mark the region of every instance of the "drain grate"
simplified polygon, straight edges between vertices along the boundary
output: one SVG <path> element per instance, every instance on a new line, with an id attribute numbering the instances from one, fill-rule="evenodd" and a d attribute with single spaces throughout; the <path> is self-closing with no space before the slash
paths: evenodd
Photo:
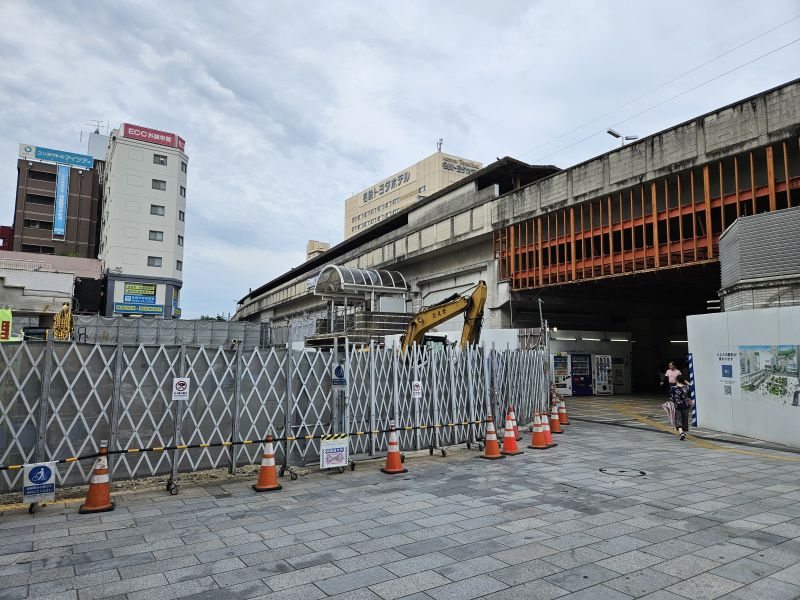
<path id="1" fill-rule="evenodd" d="M 599 471 L 604 474 L 614 476 L 637 477 L 645 476 L 647 473 L 641 470 L 618 468 L 600 468 Z"/>

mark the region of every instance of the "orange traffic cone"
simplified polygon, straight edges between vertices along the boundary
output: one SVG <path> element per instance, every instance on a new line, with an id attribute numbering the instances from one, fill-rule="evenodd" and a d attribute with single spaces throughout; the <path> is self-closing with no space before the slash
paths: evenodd
<path id="1" fill-rule="evenodd" d="M 390 425 L 387 458 L 386 466 L 380 470 L 387 474 L 396 474 L 405 473 L 409 470 L 403 467 L 399 445 L 398 437 L 393 421 Z"/>
<path id="2" fill-rule="evenodd" d="M 503 447 L 502 454 L 507 456 L 510 455 L 516 455 L 524 453 L 518 447 L 515 435 L 511 411 L 509 411 L 504 428 Z"/>
<path id="3" fill-rule="evenodd" d="M 103 440 L 100 444 L 99 455 L 96 461 L 90 482 L 85 503 L 79 507 L 79 513 L 82 514 L 113 511 L 115 506 L 110 496 L 110 483 L 107 453 L 107 441 Z"/>
<path id="4" fill-rule="evenodd" d="M 565 404 L 565 400 L 561 399 L 558 409 L 558 413 L 560 425 L 570 425 L 567 412 Z"/>
<path id="5" fill-rule="evenodd" d="M 509 416 L 512 422 L 515 440 L 518 441 L 522 440 L 522 436 L 519 433 L 518 426 L 513 406 L 509 406 Z"/>
<path id="6" fill-rule="evenodd" d="M 500 452 L 499 446 L 493 422 L 493 418 L 490 414 L 487 418 L 487 426 L 485 436 L 485 451 L 484 455 L 478 458 L 493 460 L 505 458 Z"/>
<path id="7" fill-rule="evenodd" d="M 278 483 L 275 464 L 273 445 L 273 437 L 268 435 L 265 442 L 263 456 L 262 454 L 261 466 L 257 483 L 252 486 L 253 491 L 264 492 L 277 491 L 282 489 L 282 485 Z"/>
<path id="8" fill-rule="evenodd" d="M 563 432 L 560 426 L 560 422 L 558 410 L 557 405 L 553 405 L 550 417 L 550 429 L 553 434 L 562 434 Z"/>
<path id="9" fill-rule="evenodd" d="M 542 424 L 541 416 L 536 411 L 533 426 L 532 440 L 528 448 L 535 449 L 546 449 L 549 447 L 545 441 L 544 430 Z"/>
<path id="10" fill-rule="evenodd" d="M 548 448 L 557 446 L 558 444 L 554 442 L 551 434 L 551 430 L 547 415 L 545 414 L 541 416 L 542 430 L 543 428 L 545 442 Z"/>

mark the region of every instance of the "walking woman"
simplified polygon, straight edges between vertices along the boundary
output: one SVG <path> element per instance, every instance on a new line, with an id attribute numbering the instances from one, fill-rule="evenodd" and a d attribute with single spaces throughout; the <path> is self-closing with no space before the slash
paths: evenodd
<path id="1" fill-rule="evenodd" d="M 670 387 L 670 399 L 675 406 L 675 426 L 680 435 L 680 441 L 685 440 L 686 433 L 689 429 L 689 418 L 691 414 L 692 406 L 693 402 L 690 395 L 690 389 L 683 375 L 677 375 L 675 385 Z"/>

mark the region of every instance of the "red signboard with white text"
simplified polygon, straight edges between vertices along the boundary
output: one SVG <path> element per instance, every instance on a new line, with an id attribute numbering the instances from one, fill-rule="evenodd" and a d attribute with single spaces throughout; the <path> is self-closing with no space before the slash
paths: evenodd
<path id="1" fill-rule="evenodd" d="M 181 152 L 185 152 L 185 140 L 179 136 L 176 136 L 177 146 L 177 147 Z"/>
<path id="2" fill-rule="evenodd" d="M 123 137 L 171 147 L 176 147 L 176 138 L 179 139 L 175 134 L 126 123 L 123 126 Z M 182 139 L 180 144 L 185 145 Z"/>

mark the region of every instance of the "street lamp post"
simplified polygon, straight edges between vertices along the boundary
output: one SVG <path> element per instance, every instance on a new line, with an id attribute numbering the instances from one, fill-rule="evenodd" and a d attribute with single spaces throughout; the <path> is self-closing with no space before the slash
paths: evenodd
<path id="1" fill-rule="evenodd" d="M 624 146 L 626 141 L 633 141 L 639 139 L 639 136 L 634 135 L 630 136 L 626 136 L 611 128 L 608 128 L 607 131 L 608 134 L 615 138 L 620 139 L 621 143 L 621 146 Z"/>

